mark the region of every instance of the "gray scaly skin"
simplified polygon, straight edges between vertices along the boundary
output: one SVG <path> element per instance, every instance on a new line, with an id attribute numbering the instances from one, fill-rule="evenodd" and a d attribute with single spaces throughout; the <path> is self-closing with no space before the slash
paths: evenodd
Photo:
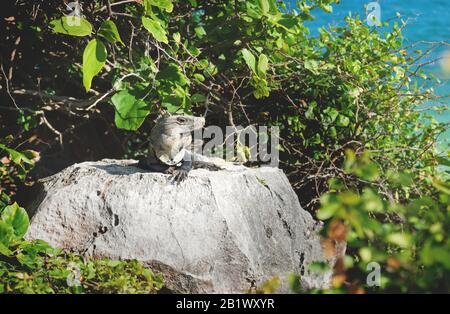
<path id="1" fill-rule="evenodd" d="M 149 155 L 144 159 L 139 162 L 138 166 L 144 169 L 171 174 L 176 182 L 180 182 L 184 180 L 193 166 L 192 159 L 192 154 L 189 153 L 192 140 L 191 133 L 195 130 L 201 129 L 205 124 L 205 119 L 202 117 L 198 117 L 183 115 L 170 115 L 166 113 L 158 119 L 150 134 Z"/>

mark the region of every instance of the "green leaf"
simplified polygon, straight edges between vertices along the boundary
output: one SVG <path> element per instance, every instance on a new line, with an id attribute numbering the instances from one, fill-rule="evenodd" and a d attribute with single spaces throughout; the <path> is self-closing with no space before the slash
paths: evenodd
<path id="1" fill-rule="evenodd" d="M 27 241 L 21 241 L 18 247 L 24 252 L 28 254 L 48 253 L 52 253 L 54 250 L 48 243 L 43 240 L 39 240 Z"/>
<path id="2" fill-rule="evenodd" d="M 367 263 L 371 261 L 372 259 L 372 250 L 368 247 L 363 247 L 359 249 L 359 254 L 363 262 Z"/>
<path id="3" fill-rule="evenodd" d="M 380 175 L 380 170 L 376 163 L 370 163 L 366 165 L 363 165 L 355 169 L 355 174 L 360 177 L 364 179 L 372 182 L 378 179 Z"/>
<path id="4" fill-rule="evenodd" d="M 253 18 L 259 19 L 261 16 L 261 9 L 256 6 L 255 4 L 250 1 L 245 1 L 246 7 L 246 11 L 249 16 Z"/>
<path id="5" fill-rule="evenodd" d="M 36 268 L 37 264 L 37 260 L 35 255 L 31 255 L 20 253 L 15 256 L 20 264 L 28 267 L 29 268 Z"/>
<path id="6" fill-rule="evenodd" d="M 256 99 L 262 99 L 260 98 L 268 97 L 270 93 L 270 90 L 268 86 L 268 82 L 264 79 L 257 77 L 259 76 L 254 76 L 252 80 L 252 84 L 255 88 L 254 95 Z"/>
<path id="7" fill-rule="evenodd" d="M 187 103 L 187 96 L 186 91 L 182 87 L 177 84 L 174 86 L 167 86 L 165 90 L 161 91 L 161 105 L 165 108 L 170 112 L 179 112 L 183 111 L 185 106 Z"/>
<path id="8" fill-rule="evenodd" d="M 172 36 L 174 40 L 177 44 L 180 44 L 181 42 L 181 36 L 179 32 L 177 32 L 172 35 Z"/>
<path id="9" fill-rule="evenodd" d="M 137 130 L 142 124 L 147 116 L 150 112 L 149 107 L 145 102 L 139 99 L 136 99 L 134 95 L 130 94 L 128 90 L 124 90 L 112 96 L 111 100 L 116 110 L 115 115 L 115 123 L 117 127 L 121 129 L 132 130 Z"/>
<path id="10" fill-rule="evenodd" d="M 13 227 L 15 236 L 18 240 L 23 237 L 27 231 L 29 226 L 29 220 L 27 212 L 16 203 L 8 206 L 3 210 L 1 216 L 1 220 L 6 223 Z"/>
<path id="11" fill-rule="evenodd" d="M 148 4 L 152 5 L 164 10 L 169 13 L 173 11 L 173 4 L 171 0 L 145 0 Z"/>
<path id="12" fill-rule="evenodd" d="M 106 60 L 107 53 L 105 45 L 100 40 L 92 39 L 87 45 L 84 51 L 83 56 L 83 65 L 82 69 L 83 73 L 83 84 L 86 90 L 89 91 L 91 87 L 93 77 L 98 74 L 105 64 Z"/>
<path id="13" fill-rule="evenodd" d="M 118 260 L 111 260 L 107 262 L 108 266 L 112 267 L 116 267 L 123 263 L 124 262 L 122 262 Z"/>
<path id="14" fill-rule="evenodd" d="M 8 148 L 5 147 L 4 150 L 6 150 L 9 154 L 11 161 L 18 165 L 22 165 L 22 162 L 32 165 L 34 164 L 33 160 L 32 160 L 25 155 L 24 153 L 16 151 L 16 150 Z"/>
<path id="15" fill-rule="evenodd" d="M 449 183 L 435 179 L 432 182 L 433 186 L 438 190 L 448 195 L 450 195 L 450 183 Z"/>
<path id="16" fill-rule="evenodd" d="M 150 15 L 152 14 L 152 10 L 151 8 L 152 6 L 150 1 L 148 0 L 144 0 L 143 4 L 144 6 L 144 14 L 146 15 Z"/>
<path id="17" fill-rule="evenodd" d="M 258 5 L 262 13 L 265 14 L 269 12 L 270 7 L 269 0 L 258 0 Z"/>
<path id="18" fill-rule="evenodd" d="M 317 218 L 320 220 L 326 220 L 334 216 L 337 211 L 339 208 L 338 204 L 336 203 L 328 204 L 321 207 L 317 212 Z"/>
<path id="19" fill-rule="evenodd" d="M 348 126 L 350 122 L 350 120 L 347 116 L 341 115 L 339 115 L 337 121 L 337 126 L 344 127 Z"/>
<path id="20" fill-rule="evenodd" d="M 0 192 L 0 214 L 4 208 L 9 204 L 11 200 L 9 196 L 6 194 L 2 192 Z"/>
<path id="21" fill-rule="evenodd" d="M 218 73 L 218 69 L 217 66 L 210 62 L 209 61 L 208 67 L 202 72 L 206 75 L 210 77 L 216 75 Z"/>
<path id="22" fill-rule="evenodd" d="M 320 6 L 322 10 L 323 10 L 327 13 L 332 13 L 333 11 L 333 7 L 331 5 L 327 4 L 323 4 Z"/>
<path id="23" fill-rule="evenodd" d="M 169 64 L 169 65 L 159 72 L 156 77 L 159 80 L 165 80 L 169 81 L 173 83 L 176 83 L 181 86 L 185 86 L 185 85 L 189 84 L 189 80 L 186 77 L 181 70 L 178 65 L 174 64 Z"/>
<path id="24" fill-rule="evenodd" d="M 7 247 L 8 248 L 14 236 L 14 231 L 13 227 L 9 224 L 1 220 L 0 221 L 0 243 Z"/>
<path id="25" fill-rule="evenodd" d="M 298 25 L 298 21 L 296 18 L 288 17 L 284 17 L 280 19 L 279 19 L 276 24 L 279 26 L 292 33 L 295 33 L 295 29 Z"/>
<path id="26" fill-rule="evenodd" d="M 161 26 L 160 22 L 153 19 L 143 16 L 142 19 L 142 23 L 144 27 L 157 41 L 162 42 L 167 44 L 168 43 L 168 39 L 166 35 L 166 30 Z"/>
<path id="27" fill-rule="evenodd" d="M 206 35 L 206 33 L 205 29 L 201 26 L 197 27 L 196 26 L 195 30 L 194 30 L 197 36 L 197 37 L 201 39 L 202 38 Z"/>
<path id="28" fill-rule="evenodd" d="M 388 235 L 387 240 L 391 243 L 400 246 L 398 247 L 406 248 L 410 246 L 411 240 L 410 236 L 408 234 L 404 233 L 395 233 Z"/>
<path id="29" fill-rule="evenodd" d="M 196 65 L 199 70 L 203 70 L 207 68 L 209 64 L 209 61 L 206 59 L 202 59 L 198 61 L 197 60 Z"/>
<path id="30" fill-rule="evenodd" d="M 314 111 L 315 107 L 316 109 L 317 103 L 313 102 L 309 104 L 308 107 L 307 111 L 305 113 L 305 117 L 309 120 L 311 120 L 315 118 Z"/>
<path id="31" fill-rule="evenodd" d="M 420 255 L 423 262 L 426 266 L 430 266 L 434 264 L 434 267 L 438 263 L 440 263 L 448 269 L 450 268 L 450 252 L 446 246 L 434 246 L 432 240 L 428 240 L 423 246 L 422 252 L 421 250 Z"/>
<path id="32" fill-rule="evenodd" d="M 188 50 L 191 55 L 195 57 L 197 57 L 201 54 L 201 50 L 199 48 L 195 47 L 189 47 Z"/>
<path id="33" fill-rule="evenodd" d="M 195 103 L 201 103 L 206 101 L 206 97 L 203 95 L 199 94 L 195 94 L 191 96 L 191 101 Z"/>
<path id="34" fill-rule="evenodd" d="M 404 172 L 400 172 L 390 171 L 391 170 L 387 171 L 386 175 L 389 181 L 390 182 L 397 185 L 405 187 L 409 187 L 410 186 L 414 183 L 414 179 L 412 174 Z"/>
<path id="35" fill-rule="evenodd" d="M 194 7 L 197 7 L 198 5 L 197 1 L 195 0 L 188 0 L 190 4 Z"/>
<path id="36" fill-rule="evenodd" d="M 55 20 L 51 21 L 50 24 L 54 32 L 65 34 L 73 36 L 86 36 L 91 35 L 92 31 L 92 24 L 85 19 L 81 17 L 71 16 L 63 16 L 62 18 Z"/>
<path id="37" fill-rule="evenodd" d="M 123 46 L 124 44 L 119 34 L 116 24 L 111 20 L 105 20 L 100 27 L 98 34 L 103 37 L 108 41 L 113 44 L 117 42 L 120 42 Z"/>
<path id="38" fill-rule="evenodd" d="M 256 65 L 256 61 L 255 57 L 248 49 L 244 48 L 243 50 L 242 48 L 242 54 L 245 61 L 249 68 L 256 74 L 257 74 Z"/>
<path id="39" fill-rule="evenodd" d="M 201 82 L 204 82 L 205 81 L 205 77 L 201 74 L 200 73 L 196 73 L 193 75 L 195 79 Z"/>
<path id="40" fill-rule="evenodd" d="M 0 256 L 2 255 L 9 256 L 13 255 L 13 252 L 10 250 L 9 249 L 6 245 L 1 242 L 1 225 L 0 228 Z M 1 294 L 1 290 L 0 292 Z"/>
<path id="41" fill-rule="evenodd" d="M 439 165 L 446 166 L 446 167 L 450 167 L 450 159 L 443 157 L 437 156 L 439 157 L 436 157 L 437 162 L 438 160 Z"/>
<path id="42" fill-rule="evenodd" d="M 305 68 L 309 70 L 315 74 L 316 74 L 320 73 L 318 71 L 319 63 L 317 61 L 313 60 L 306 60 L 304 64 Z"/>
<path id="43" fill-rule="evenodd" d="M 265 54 L 261 54 L 259 57 L 257 69 L 258 75 L 263 78 L 267 77 L 266 76 L 266 73 L 269 65 L 269 61 L 267 56 Z"/>
<path id="44" fill-rule="evenodd" d="M 334 122 L 339 114 L 339 113 L 336 109 L 331 107 L 327 107 L 327 108 L 323 110 L 323 111 L 325 115 L 323 119 L 324 121 L 324 123 L 329 123 Z"/>

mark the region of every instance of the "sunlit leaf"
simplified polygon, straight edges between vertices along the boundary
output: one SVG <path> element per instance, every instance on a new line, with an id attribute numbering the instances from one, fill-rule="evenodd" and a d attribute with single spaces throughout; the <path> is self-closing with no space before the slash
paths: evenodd
<path id="1" fill-rule="evenodd" d="M 115 115 L 115 123 L 118 128 L 129 130 L 137 130 L 142 124 L 150 112 L 149 106 L 143 101 L 130 94 L 127 90 L 123 90 L 113 96 L 111 100 L 116 110 Z"/>
<path id="2" fill-rule="evenodd" d="M 105 45 L 100 40 L 92 39 L 85 48 L 83 55 L 83 85 L 88 92 L 91 88 L 92 80 L 100 71 L 106 63 L 106 59 L 107 53 Z"/>
<path id="3" fill-rule="evenodd" d="M 119 34 L 116 24 L 111 20 L 105 20 L 102 24 L 98 32 L 99 35 L 103 37 L 110 42 L 113 43 L 120 42 L 123 46 L 124 44 Z"/>
<path id="4" fill-rule="evenodd" d="M 27 231 L 29 226 L 29 222 L 28 215 L 24 209 L 20 207 L 16 202 L 14 204 L 7 206 L 2 212 L 0 217 L 2 221 L 10 225 L 14 230 L 14 234 L 15 238 L 19 239 L 24 236 Z"/>
<path id="5" fill-rule="evenodd" d="M 262 54 L 259 56 L 257 68 L 257 73 L 260 77 L 264 78 L 266 77 L 266 73 L 268 69 L 269 65 L 269 61 L 266 55 L 264 54 Z"/>
<path id="6" fill-rule="evenodd" d="M 168 43 L 168 39 L 166 33 L 166 31 L 159 22 L 153 19 L 143 16 L 142 19 L 142 23 L 144 27 L 157 41 L 162 42 L 167 44 Z"/>
<path id="7" fill-rule="evenodd" d="M 173 8 L 173 5 L 172 0 L 143 0 L 145 1 L 147 5 L 152 5 L 165 10 L 165 11 L 169 13 L 172 12 Z"/>
<path id="8" fill-rule="evenodd" d="M 255 57 L 248 49 L 244 48 L 243 50 L 242 48 L 242 54 L 245 61 L 247 65 L 253 72 L 253 73 L 257 74 L 256 64 L 256 60 Z"/>
<path id="9" fill-rule="evenodd" d="M 91 23 L 82 17 L 72 16 L 64 16 L 59 19 L 51 21 L 50 24 L 54 32 L 75 36 L 89 36 L 92 32 L 92 27 Z"/>

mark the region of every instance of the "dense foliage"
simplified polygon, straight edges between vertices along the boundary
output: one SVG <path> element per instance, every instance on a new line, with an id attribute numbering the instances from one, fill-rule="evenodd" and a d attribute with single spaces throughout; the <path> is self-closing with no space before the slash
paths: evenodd
<path id="1" fill-rule="evenodd" d="M 321 197 L 321 207 L 317 213 L 318 218 L 327 221 L 323 233 L 325 238 L 324 246 L 330 257 L 334 253 L 336 244 L 346 240 L 348 247 L 346 256 L 336 262 L 332 292 L 401 292 L 415 293 L 450 292 L 450 240 L 447 233 L 450 228 L 450 180 L 442 176 L 423 178 L 430 187 L 427 195 L 413 197 L 403 204 L 386 200 L 372 188 L 366 186 L 361 193 L 347 190 L 339 180 L 334 180 L 330 191 Z M 377 165 L 370 161 L 368 155 L 356 160 L 353 152 L 347 151 L 346 172 L 359 175 L 376 173 L 378 169 Z M 413 183 L 411 175 L 403 172 L 389 178 L 392 184 L 408 189 Z M 377 281 L 368 274 L 376 268 L 380 271 Z"/>
<path id="2" fill-rule="evenodd" d="M 345 231 L 340 237 L 348 241 L 347 265 L 336 271 L 336 288 L 353 292 L 364 283 L 365 264 L 370 260 L 379 262 L 393 272 L 384 273 L 383 289 L 401 291 L 447 290 L 448 266 L 442 260 L 448 253 L 448 199 L 445 173 L 438 171 L 438 165 L 449 166 L 446 152 L 437 154 L 436 138 L 448 126 L 438 123 L 421 109 L 435 97 L 422 61 L 431 50 L 423 52 L 403 43 L 402 30 L 406 25 L 399 17 L 383 32 L 367 26 L 359 17 L 348 16 L 340 26 L 323 27 L 317 37 L 311 36 L 304 22 L 313 18 L 314 10 L 332 11 L 333 0 L 298 1 L 296 12 L 288 12 L 283 3 L 275 0 L 213 0 L 209 1 L 137 0 L 133 1 L 82 1 L 82 18 L 64 17 L 65 7 L 57 1 L 31 2 L 19 1 L 10 18 L 3 22 L 8 34 L 2 44 L 3 63 L 4 101 L 7 105 L 2 112 L 4 129 L 15 134 L 15 141 L 40 152 L 41 158 L 35 176 L 52 173 L 69 162 L 106 157 L 135 157 L 146 153 L 148 133 L 155 115 L 163 110 L 199 115 L 207 113 L 207 122 L 221 126 L 273 125 L 280 127 L 281 164 L 305 207 L 312 212 L 321 206 L 319 218 L 330 219 L 329 225 Z M 345 162 L 345 151 L 351 152 Z"/>

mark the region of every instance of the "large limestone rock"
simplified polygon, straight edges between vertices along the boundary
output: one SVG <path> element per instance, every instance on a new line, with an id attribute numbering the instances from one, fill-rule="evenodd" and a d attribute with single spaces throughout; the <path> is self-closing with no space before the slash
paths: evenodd
<path id="1" fill-rule="evenodd" d="M 302 274 L 304 288 L 327 286 L 330 279 L 330 274 L 314 274 L 309 271 L 307 265 L 314 261 L 324 261 L 323 253 L 317 233 L 319 226 L 307 212 L 303 210 L 284 173 L 280 169 L 266 167 L 255 169 L 239 167 L 221 171 L 193 170 L 187 180 L 178 185 L 170 182 L 168 175 L 144 171 L 132 165 L 137 161 L 104 160 L 97 162 L 88 162 L 72 165 L 54 176 L 44 179 L 39 194 L 31 208 L 32 219 L 27 238 L 32 239 L 43 239 L 54 245 L 89 256 L 119 259 L 137 259 L 164 273 L 168 289 L 178 292 L 241 292 L 261 284 L 274 276 L 280 277 L 284 283 L 279 291 L 287 291 L 286 278 L 289 273 Z"/>

